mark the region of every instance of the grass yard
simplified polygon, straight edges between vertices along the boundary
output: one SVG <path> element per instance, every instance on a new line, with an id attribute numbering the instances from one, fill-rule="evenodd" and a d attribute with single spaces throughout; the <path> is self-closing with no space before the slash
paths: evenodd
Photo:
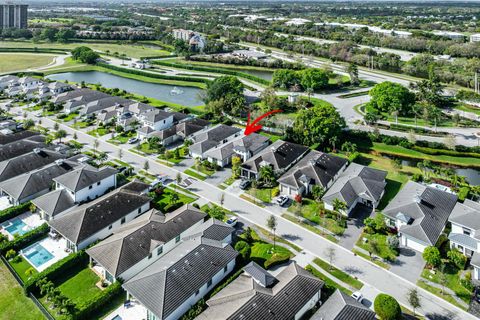
<path id="1" fill-rule="evenodd" d="M 334 243 L 337 243 L 338 241 L 335 237 L 330 234 L 326 233 L 318 228 L 314 226 L 299 220 L 298 218 L 294 217 L 290 214 L 284 214 L 286 213 L 282 214 L 282 217 L 288 220 L 301 226 L 306 229 L 319 235 L 329 240 Z"/>
<path id="2" fill-rule="evenodd" d="M 206 177 L 202 175 L 201 175 L 194 171 L 190 169 L 188 169 L 184 171 L 184 173 L 202 181 L 206 179 Z"/>
<path id="3" fill-rule="evenodd" d="M 464 306 L 458 303 L 450 294 L 446 293 L 442 293 L 440 288 L 438 288 L 431 286 L 424 282 L 420 280 L 416 282 L 418 286 L 434 294 L 439 297 L 456 306 L 464 310 L 466 310 Z"/>
<path id="4" fill-rule="evenodd" d="M 92 125 L 92 123 L 91 122 L 81 121 L 79 122 L 77 122 L 72 125 L 73 128 L 78 129 L 86 128 Z"/>
<path id="5" fill-rule="evenodd" d="M 461 271 L 450 263 L 447 263 L 445 269 L 446 287 L 454 291 L 457 297 L 458 297 L 467 303 L 469 303 L 471 299 L 472 292 L 468 290 L 468 289 L 461 285 L 460 279 L 460 275 Z M 424 278 L 436 283 L 441 284 L 441 271 L 437 270 L 433 275 L 428 269 L 424 269 L 421 276 Z"/>
<path id="6" fill-rule="evenodd" d="M 86 133 L 88 134 L 95 137 L 100 137 L 105 135 L 109 133 L 110 132 L 109 129 L 105 128 L 96 128 L 98 129 L 91 130 Z"/>
<path id="7" fill-rule="evenodd" d="M 471 105 L 465 104 L 458 104 L 454 106 L 454 109 L 461 111 L 473 113 L 480 116 L 480 108 Z"/>
<path id="8" fill-rule="evenodd" d="M 376 241 L 378 250 L 378 252 L 374 252 L 373 254 L 378 256 L 383 259 L 390 261 L 396 261 L 397 253 L 388 246 L 387 240 L 387 236 L 382 234 L 372 234 L 362 233 L 356 245 L 361 248 L 368 251 L 369 249 L 369 244 L 372 241 Z M 365 244 L 363 240 L 365 237 L 369 241 Z"/>
<path id="9" fill-rule="evenodd" d="M 267 270 L 271 266 L 275 265 L 276 263 L 280 263 L 288 261 L 292 254 L 289 250 L 285 248 L 277 245 L 273 250 L 273 244 L 262 242 L 255 242 L 251 248 L 251 253 L 250 258 L 256 262 L 260 265 L 265 267 Z"/>
<path id="10" fill-rule="evenodd" d="M 321 268 L 332 275 L 333 276 L 354 288 L 358 290 L 359 290 L 363 287 L 363 283 L 346 273 L 332 266 L 331 266 L 326 262 L 318 258 L 316 258 L 313 262 Z"/>
<path id="11" fill-rule="evenodd" d="M 341 235 L 345 232 L 345 228 L 338 224 L 338 222 L 334 219 L 325 217 L 320 217 L 319 213 L 323 208 L 323 204 L 320 204 L 310 199 L 304 198 L 302 206 L 302 214 L 304 218 L 319 225 L 337 235 Z M 288 208 L 288 212 L 293 212 L 295 207 L 293 205 Z"/>
<path id="12" fill-rule="evenodd" d="M 144 143 L 138 145 L 138 148 L 137 145 L 134 149 L 139 151 L 143 153 L 148 155 L 157 154 L 158 152 L 158 150 L 156 149 L 152 149 L 151 150 L 150 145 L 148 142 L 144 142 Z"/>
<path id="13" fill-rule="evenodd" d="M 118 134 L 113 138 L 106 141 L 116 145 L 121 144 L 126 144 L 130 138 L 137 136 L 135 135 L 137 134 L 133 131 L 128 131 L 130 132 L 126 132 L 119 134 Z"/>
<path id="14" fill-rule="evenodd" d="M 384 262 L 377 259 L 370 259 L 369 255 L 366 254 L 358 250 L 354 249 L 352 251 L 354 254 L 363 258 L 374 263 L 382 268 L 387 269 L 387 270 L 390 269 L 390 265 Z"/>
<path id="15" fill-rule="evenodd" d="M 273 197 L 272 196 L 272 192 L 273 188 L 265 188 L 257 189 L 252 188 L 248 189 L 247 193 L 263 202 L 268 203 L 270 203 Z"/>
<path id="16" fill-rule="evenodd" d="M 34 320 L 43 319 L 43 315 L 31 300 L 24 295 L 22 287 L 18 284 L 8 269 L 3 262 L 0 262 L 0 319 L 3 320 L 15 319 L 30 320 Z"/>
<path id="17" fill-rule="evenodd" d="M 34 274 L 38 273 L 29 262 L 27 262 L 24 258 L 20 257 L 19 256 L 19 260 L 17 262 L 9 261 L 10 264 L 20 277 L 24 283 L 30 277 L 26 273 L 27 270 L 32 269 L 34 270 L 33 274 Z"/>
<path id="18" fill-rule="evenodd" d="M 64 118 L 61 120 L 64 122 L 69 122 L 76 118 L 79 114 L 80 113 L 76 113 L 74 112 L 69 114 Z"/>
<path id="19" fill-rule="evenodd" d="M 330 296 L 337 289 L 338 289 L 347 294 L 350 296 L 353 292 L 339 284 L 338 284 L 330 278 L 311 265 L 306 265 L 305 269 L 310 272 L 316 277 L 323 281 L 325 283 L 322 289 L 322 301 Z"/>
<path id="20" fill-rule="evenodd" d="M 95 284 L 100 281 L 100 277 L 89 268 L 88 267 L 81 270 L 73 276 L 69 275 L 70 277 L 67 279 L 62 279 L 65 281 L 58 286 L 58 287 L 63 294 L 72 300 L 72 302 L 78 305 L 88 300 L 93 296 L 101 291 Z"/>
<path id="21" fill-rule="evenodd" d="M 6 73 L 14 71 L 19 71 L 45 66 L 51 63 L 55 57 L 54 55 L 38 54 L 16 53 L 0 53 L 0 73 Z M 2 43 L 0 42 L 0 48 Z"/>
<path id="22" fill-rule="evenodd" d="M 164 213 L 169 212 L 185 204 L 193 203 L 196 199 L 185 195 L 180 193 L 176 193 L 178 196 L 178 200 L 174 204 L 172 200 L 172 195 L 176 192 L 173 190 L 166 187 L 161 195 L 157 195 L 153 194 L 154 198 L 153 203 L 153 207 L 158 210 L 162 211 Z"/>

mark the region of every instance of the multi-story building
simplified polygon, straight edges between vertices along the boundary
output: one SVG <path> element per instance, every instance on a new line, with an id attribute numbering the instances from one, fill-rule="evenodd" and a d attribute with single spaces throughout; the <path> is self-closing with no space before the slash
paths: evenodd
<path id="1" fill-rule="evenodd" d="M 22 5 L 4 4 L 0 6 L 0 29 L 17 28 L 23 29 L 27 28 L 28 12 L 28 5 Z"/>

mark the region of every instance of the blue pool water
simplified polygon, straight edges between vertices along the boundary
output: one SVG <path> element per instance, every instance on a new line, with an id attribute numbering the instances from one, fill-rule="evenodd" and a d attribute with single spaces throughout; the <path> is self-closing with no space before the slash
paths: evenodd
<path id="1" fill-rule="evenodd" d="M 17 234 L 21 236 L 22 235 L 23 235 L 29 231 L 29 229 L 25 223 L 22 220 L 18 219 L 14 219 L 9 222 L 8 223 L 3 225 L 4 229 L 12 235 L 16 235 Z"/>
<path id="2" fill-rule="evenodd" d="M 36 244 L 22 251 L 26 259 L 37 268 L 54 258 L 55 257 L 42 246 L 40 244 Z"/>

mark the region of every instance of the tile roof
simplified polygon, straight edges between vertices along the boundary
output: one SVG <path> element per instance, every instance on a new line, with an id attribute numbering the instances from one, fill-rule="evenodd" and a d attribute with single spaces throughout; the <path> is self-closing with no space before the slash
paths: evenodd
<path id="1" fill-rule="evenodd" d="M 430 187 L 411 181 L 409 181 L 391 201 L 383 211 L 385 216 L 395 219 L 398 213 L 402 213 L 409 216 L 411 220 L 409 224 L 401 226 L 399 232 L 408 235 L 429 245 L 435 245 L 444 227 L 451 212 L 456 204 L 457 196 L 453 194 Z"/>
<path id="2" fill-rule="evenodd" d="M 217 319 L 254 320 L 259 319 L 265 320 L 269 319 L 282 320 L 286 320 L 293 319 L 298 312 L 317 294 L 320 292 L 323 286 L 323 282 L 318 279 L 292 261 L 285 269 L 276 276 L 277 282 L 269 288 L 265 287 L 250 274 L 246 272 L 242 274 L 209 300 L 206 303 L 210 306 L 196 319 L 200 320 Z"/>
<path id="3" fill-rule="evenodd" d="M 45 212 L 51 217 L 54 217 L 59 214 L 75 206 L 74 200 L 68 193 L 65 189 L 58 189 L 48 193 L 37 198 L 32 200 L 32 203 L 38 208 L 39 208 Z"/>
<path id="4" fill-rule="evenodd" d="M 356 300 L 337 289 L 310 319 L 315 320 L 375 320 L 375 312 L 371 310 Z"/>
<path id="5" fill-rule="evenodd" d="M 35 148 L 41 148 L 45 147 L 44 141 L 45 141 L 44 137 L 40 135 L 34 136 L 25 139 L 14 141 L 4 145 L 0 145 L 0 162 L 31 152 Z"/>
<path id="6" fill-rule="evenodd" d="M 238 253 L 230 246 L 223 247 L 221 244 L 205 243 L 199 238 L 185 240 L 169 252 L 122 285 L 124 289 L 134 296 L 139 302 L 156 315 L 158 319 L 166 319 L 171 315 L 185 302 L 217 274 L 223 270 L 230 262 L 234 261 Z"/>
<path id="7" fill-rule="evenodd" d="M 163 214 L 153 209 L 128 223 L 122 228 L 108 238 L 87 250 L 87 253 L 105 268 L 111 275 L 118 276 L 136 264 L 143 259 L 159 245 L 166 243 L 173 239 L 200 221 L 204 220 L 207 215 L 190 205 L 185 205 L 171 213 Z"/>
<path id="8" fill-rule="evenodd" d="M 318 151 L 312 150 L 303 158 L 283 175 L 278 180 L 279 183 L 293 187 L 298 188 L 302 186 L 302 180 L 304 180 L 310 184 L 319 185 L 326 189 L 335 176 L 339 173 L 340 169 L 345 166 L 348 162 L 346 159 L 324 153 Z"/>
<path id="9" fill-rule="evenodd" d="M 68 212 L 55 219 L 48 222 L 51 226 L 63 236 L 77 244 L 85 240 L 99 231 L 107 227 L 111 224 L 119 220 L 135 210 L 150 202 L 151 198 L 145 195 L 140 194 L 128 190 L 128 188 L 122 187 L 96 200 L 78 207 L 74 210 Z"/>
<path id="10" fill-rule="evenodd" d="M 463 203 L 457 202 L 449 218 L 449 221 L 474 230 L 480 230 L 480 203 L 467 199 Z"/>
<path id="11" fill-rule="evenodd" d="M 352 162 L 328 190 L 322 198 L 325 202 L 330 203 L 336 198 L 343 201 L 350 207 L 360 195 L 361 196 L 375 202 L 379 201 L 386 185 L 385 179 L 388 172 L 363 166 Z"/>
<path id="12" fill-rule="evenodd" d="M 16 133 L 6 135 L 0 133 L 0 145 L 4 145 L 7 144 L 24 139 L 35 136 L 39 136 L 41 135 L 37 132 L 30 131 L 28 130 L 23 130 L 25 131 L 14 132 Z"/>
<path id="13" fill-rule="evenodd" d="M 287 168 L 296 162 L 298 158 L 302 157 L 309 149 L 308 147 L 301 145 L 280 140 L 276 140 L 272 145 L 248 160 L 242 164 L 242 168 L 246 169 L 253 172 L 258 173 L 262 163 L 267 163 L 272 165 L 274 170 L 282 170 Z"/>
<path id="14" fill-rule="evenodd" d="M 83 189 L 108 177 L 116 174 L 118 172 L 113 168 L 108 166 L 98 169 L 89 165 L 85 165 L 75 170 L 72 171 L 67 174 L 60 176 L 54 179 L 57 182 L 61 184 L 68 189 L 75 192 Z"/>

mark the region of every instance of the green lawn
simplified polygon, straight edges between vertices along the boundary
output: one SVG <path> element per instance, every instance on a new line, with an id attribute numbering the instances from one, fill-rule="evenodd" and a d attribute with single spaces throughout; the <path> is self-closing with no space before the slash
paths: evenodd
<path id="1" fill-rule="evenodd" d="M 424 282 L 420 280 L 416 282 L 418 286 L 434 294 L 439 297 L 456 306 L 460 308 L 461 309 L 466 310 L 463 305 L 459 304 L 450 294 L 446 293 L 442 293 L 440 288 L 438 288 L 431 286 Z"/>
<path id="2" fill-rule="evenodd" d="M 352 252 L 357 255 L 367 260 L 371 261 L 377 265 L 385 269 L 390 269 L 390 265 L 382 261 L 377 259 L 373 259 L 373 260 L 366 254 L 358 250 L 354 249 L 353 248 Z"/>
<path id="3" fill-rule="evenodd" d="M 75 113 L 71 113 L 66 116 L 68 117 L 63 118 L 62 121 L 65 122 L 69 122 L 71 121 L 79 115 L 80 114 L 73 112 Z"/>
<path id="4" fill-rule="evenodd" d="M 105 128 L 98 128 L 87 132 L 87 134 L 88 134 L 95 137 L 100 137 L 105 135 L 109 133 L 110 132 L 109 129 Z"/>
<path id="5" fill-rule="evenodd" d="M 475 113 L 476 115 L 480 115 L 480 108 L 466 104 L 456 104 L 454 108 L 460 111 L 470 112 L 471 113 Z"/>
<path id="6" fill-rule="evenodd" d="M 15 319 L 32 320 L 44 319 L 43 315 L 31 300 L 24 295 L 22 287 L 18 284 L 8 269 L 3 262 L 0 262 L 0 319 L 5 320 Z"/>
<path id="7" fill-rule="evenodd" d="M 247 193 L 263 202 L 268 203 L 270 203 L 273 197 L 272 196 L 272 192 L 273 188 L 261 188 L 253 189 L 255 188 L 250 188 L 247 192 Z"/>
<path id="8" fill-rule="evenodd" d="M 350 295 L 352 294 L 352 291 L 338 284 L 330 278 L 311 265 L 306 265 L 305 269 L 310 272 L 316 277 L 323 281 L 325 283 L 323 288 L 322 289 L 322 297 L 327 297 L 331 295 L 337 289 L 338 289 L 347 294 Z"/>
<path id="9" fill-rule="evenodd" d="M 80 121 L 75 123 L 72 125 L 73 128 L 78 129 L 86 128 L 92 125 L 92 123 L 84 121 Z"/>
<path id="10" fill-rule="evenodd" d="M 201 175 L 194 171 L 190 169 L 188 169 L 184 171 L 184 173 L 189 175 L 193 177 L 203 181 L 204 179 L 205 181 L 206 177 Z"/>
<path id="11" fill-rule="evenodd" d="M 138 145 L 138 147 L 139 148 L 135 147 L 135 150 L 138 150 L 144 153 L 145 154 L 149 155 L 156 154 L 159 152 L 157 151 L 159 150 L 150 148 L 150 144 L 148 142 L 144 142 L 144 143 Z"/>
<path id="12" fill-rule="evenodd" d="M 286 213 L 282 214 L 282 217 L 288 220 L 301 226 L 306 229 L 319 235 L 331 241 L 332 242 L 337 243 L 338 241 L 335 237 L 328 233 L 326 233 L 318 228 L 303 221 L 299 221 L 299 219 L 295 217 L 294 217 L 290 214 L 284 214 Z"/>
<path id="13" fill-rule="evenodd" d="M 58 287 L 63 294 L 72 300 L 72 302 L 76 304 L 80 304 L 88 300 L 93 296 L 101 291 L 95 284 L 100 281 L 100 277 L 89 268 L 88 267 L 81 270 L 77 273 L 67 279 L 62 283 Z"/>
<path id="14" fill-rule="evenodd" d="M 30 277 L 24 273 L 31 268 L 34 270 L 34 274 L 38 273 L 29 262 L 26 261 L 23 257 L 19 257 L 19 258 L 18 262 L 9 261 L 10 264 L 24 282 Z"/>
<path id="15" fill-rule="evenodd" d="M 368 251 L 369 247 L 369 244 L 372 240 L 377 242 L 378 252 L 373 253 L 383 259 L 390 261 L 396 261 L 397 253 L 388 246 L 387 240 L 387 236 L 382 234 L 372 234 L 362 233 L 357 242 L 356 245 L 361 248 Z M 363 238 L 367 238 L 368 242 L 364 244 Z"/>
<path id="16" fill-rule="evenodd" d="M 251 253 L 250 258 L 254 261 L 268 269 L 268 267 L 277 262 L 286 261 L 292 256 L 291 252 L 287 249 L 281 246 L 277 246 L 273 250 L 273 244 L 262 242 L 255 242 L 251 248 Z"/>
<path id="17" fill-rule="evenodd" d="M 321 268 L 343 282 L 358 290 L 359 290 L 363 287 L 363 283 L 346 273 L 332 266 L 331 266 L 326 262 L 318 258 L 316 258 L 313 262 Z"/>
<path id="18" fill-rule="evenodd" d="M 119 144 L 126 144 L 130 138 L 137 136 L 135 135 L 137 134 L 133 131 L 128 131 L 130 132 L 126 132 L 119 134 L 115 135 L 115 137 L 111 139 L 108 140 L 108 142 L 118 145 Z"/>
<path id="19" fill-rule="evenodd" d="M 176 192 L 171 189 L 166 188 L 160 196 L 156 195 L 152 192 L 152 196 L 154 196 L 153 205 L 154 208 L 161 211 L 165 213 L 171 211 L 176 208 L 180 207 L 182 205 L 194 202 L 196 199 L 192 197 L 189 197 L 180 193 L 177 193 L 179 197 L 178 201 L 175 203 L 172 202 L 172 195 Z"/>
<path id="20" fill-rule="evenodd" d="M 451 264 L 447 262 L 445 269 L 446 287 L 447 287 L 454 291 L 457 296 L 467 303 L 470 303 L 472 293 L 468 289 L 461 285 L 460 276 L 461 270 L 460 270 Z M 422 273 L 422 277 L 436 283 L 441 284 L 441 271 L 439 270 L 436 271 L 435 274 L 430 273 L 430 270 L 424 269 Z"/>
<path id="21" fill-rule="evenodd" d="M 20 71 L 38 67 L 45 66 L 52 62 L 54 58 L 54 55 L 40 54 L 18 53 L 0 53 L 0 74 L 15 71 Z M 2 43 L 0 40 L 0 48 Z"/>
<path id="22" fill-rule="evenodd" d="M 337 235 L 341 235 L 345 232 L 345 228 L 338 224 L 338 222 L 334 219 L 325 217 L 320 217 L 319 213 L 323 208 L 323 204 L 320 204 L 310 199 L 304 198 L 302 202 L 302 214 L 304 218 L 321 226 Z M 293 212 L 295 207 L 293 205 L 288 208 L 288 212 Z"/>

